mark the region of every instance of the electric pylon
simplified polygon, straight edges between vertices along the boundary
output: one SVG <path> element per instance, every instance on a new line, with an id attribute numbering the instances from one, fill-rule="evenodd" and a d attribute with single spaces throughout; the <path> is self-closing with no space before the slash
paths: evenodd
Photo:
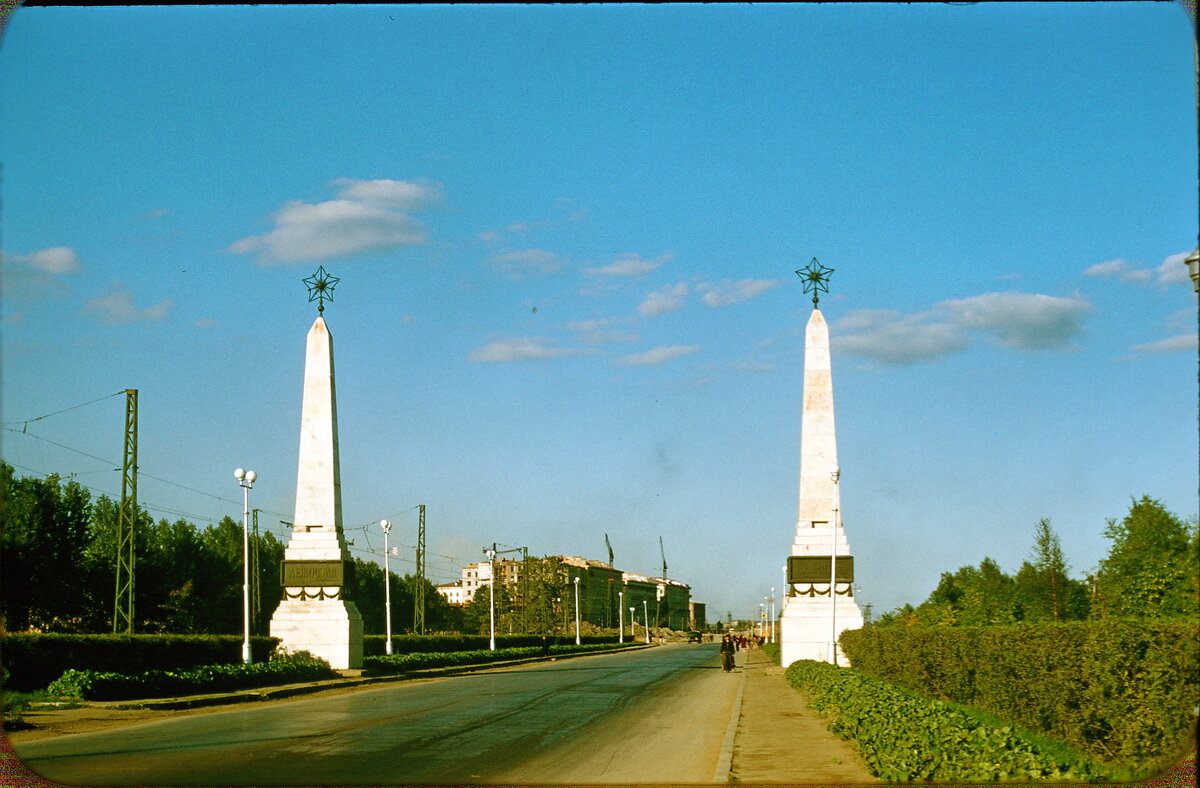
<path id="1" fill-rule="evenodd" d="M 134 633 L 134 587 L 135 533 L 137 516 L 138 416 L 138 389 L 127 389 L 120 505 L 118 509 L 115 573 L 115 594 L 113 624 L 113 633 Z"/>
<path id="2" fill-rule="evenodd" d="M 418 536 L 416 552 L 416 577 L 414 595 L 414 633 L 423 635 L 425 630 L 425 509 L 425 505 L 419 505 L 419 515 Z"/>

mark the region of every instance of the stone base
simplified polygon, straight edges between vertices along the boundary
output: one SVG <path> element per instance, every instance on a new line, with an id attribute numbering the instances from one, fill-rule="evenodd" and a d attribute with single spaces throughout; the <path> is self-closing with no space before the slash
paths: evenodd
<path id="1" fill-rule="evenodd" d="M 781 664 L 785 667 L 795 661 L 804 659 L 830 662 L 830 603 L 827 595 L 823 597 L 788 597 L 780 620 Z M 838 635 L 848 629 L 857 629 L 863 627 L 863 616 L 857 604 L 852 597 L 838 597 L 835 622 Z M 848 662 L 839 646 L 837 653 L 837 664 L 847 666 Z"/>
<path id="2" fill-rule="evenodd" d="M 303 650 L 328 661 L 333 668 L 339 670 L 362 668 L 363 650 L 363 625 L 361 617 L 354 603 L 338 599 L 311 600 L 292 600 L 284 599 L 279 605 L 271 619 L 269 635 L 281 639 L 280 647 L 290 652 Z"/>

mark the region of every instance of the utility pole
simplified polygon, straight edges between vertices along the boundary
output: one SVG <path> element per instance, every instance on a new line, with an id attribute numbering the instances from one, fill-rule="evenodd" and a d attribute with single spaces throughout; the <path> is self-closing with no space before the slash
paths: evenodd
<path id="1" fill-rule="evenodd" d="M 134 630 L 134 588 L 135 534 L 137 515 L 138 421 L 138 389 L 127 389 L 120 505 L 118 511 L 116 558 L 116 575 L 113 627 L 114 634 L 122 632 L 132 634 Z"/>
<path id="2" fill-rule="evenodd" d="M 419 514 L 418 537 L 416 551 L 416 577 L 414 595 L 414 632 L 421 635 L 425 633 L 425 512 L 425 505 L 419 505 Z"/>

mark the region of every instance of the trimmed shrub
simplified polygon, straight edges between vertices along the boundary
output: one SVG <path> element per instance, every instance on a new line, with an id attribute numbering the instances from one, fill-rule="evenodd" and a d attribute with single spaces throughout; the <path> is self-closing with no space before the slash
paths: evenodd
<path id="1" fill-rule="evenodd" d="M 489 637 L 485 635 L 440 634 L 436 635 L 410 635 L 393 635 L 393 655 L 423 652 L 448 652 L 482 650 L 489 648 Z M 541 646 L 543 636 L 536 634 L 496 635 L 497 648 L 507 648 Z M 385 635 L 365 635 L 364 640 L 364 656 L 382 656 L 386 654 Z M 616 635 L 594 636 L 584 635 L 580 640 L 585 644 L 616 643 Z M 566 641 L 564 637 L 549 637 L 552 643 Z M 569 641 L 575 641 L 572 635 Z"/>
<path id="2" fill-rule="evenodd" d="M 200 666 L 186 671 L 151 670 L 140 674 L 132 674 L 87 670 L 67 670 L 46 689 L 49 695 L 77 697 L 89 700 L 122 700 L 229 691 L 281 684 L 335 678 L 338 674 L 323 660 L 289 659 L 285 661 L 248 664 Z"/>
<path id="3" fill-rule="evenodd" d="M 830 732 L 854 742 L 872 774 L 885 781 L 980 782 L 1046 781 L 1070 782 L 1106 780 L 1115 776 L 1108 770 L 1094 764 L 1064 745 L 1008 725 L 973 710 L 930 698 L 903 687 L 850 669 L 810 660 L 795 661 L 784 674 L 788 682 L 807 696 L 811 705 L 826 716 Z"/>
<path id="4" fill-rule="evenodd" d="M 488 649 L 448 652 L 416 652 L 364 658 L 364 667 L 369 673 L 383 675 L 401 673 L 430 668 L 475 665 L 541 656 L 541 646 L 536 647 L 498 648 L 494 651 Z M 607 643 L 606 644 L 554 645 L 549 648 L 549 655 L 560 655 L 621 650 L 642 644 L 628 644 L 622 645 Z"/>
<path id="5" fill-rule="evenodd" d="M 903 685 L 931 697 L 977 707 L 1010 722 L 1046 733 L 1086 752 L 1092 758 L 1138 770 L 1161 768 L 1184 755 L 1195 724 L 1194 710 L 1200 698 L 1200 623 L 1183 620 L 1160 619 L 1135 621 L 1123 620 L 969 628 L 873 627 L 843 633 L 841 643 L 855 669 Z"/>
<path id="6" fill-rule="evenodd" d="M 29 691 L 44 688 L 68 669 L 135 674 L 151 670 L 174 670 L 206 665 L 242 663 L 242 637 L 235 635 L 97 635 L 5 633 L 0 641 L 0 663 L 3 667 L 3 681 L 6 689 Z M 266 662 L 280 641 L 276 638 L 251 637 L 252 659 L 256 662 Z"/>

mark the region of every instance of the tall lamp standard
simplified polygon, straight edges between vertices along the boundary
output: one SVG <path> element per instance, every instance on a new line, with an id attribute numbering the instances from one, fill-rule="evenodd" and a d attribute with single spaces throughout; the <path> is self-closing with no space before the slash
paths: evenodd
<path id="1" fill-rule="evenodd" d="M 494 560 L 496 553 L 495 549 L 487 547 L 484 551 L 488 558 L 489 564 L 489 647 L 490 651 L 496 651 L 495 638 L 495 617 L 494 594 L 495 575 L 494 568 Z"/>
<path id="2" fill-rule="evenodd" d="M 831 572 L 830 579 L 831 618 L 830 662 L 837 666 L 836 596 L 836 563 L 837 535 L 839 522 L 840 498 L 840 467 L 831 465 L 830 472 L 834 487 L 833 515 L 834 513 L 833 531 L 831 545 Z"/>
<path id="3" fill-rule="evenodd" d="M 776 632 L 775 594 L 775 588 L 771 587 L 770 606 L 770 643 L 777 643 Z"/>
<path id="4" fill-rule="evenodd" d="M 631 633 L 631 641 L 634 639 L 635 635 L 636 620 L 635 615 L 635 607 L 630 605 L 629 609 L 630 613 Z"/>
<path id="5" fill-rule="evenodd" d="M 618 591 L 619 601 L 618 607 L 619 619 L 619 625 L 618 629 L 619 639 L 619 643 L 624 643 L 624 630 L 623 632 L 624 620 L 623 591 Z"/>
<path id="6" fill-rule="evenodd" d="M 575 601 L 575 635 L 576 645 L 581 645 L 580 630 L 580 613 L 579 590 L 580 576 L 574 577 Z"/>
<path id="7" fill-rule="evenodd" d="M 234 472 L 235 478 L 243 489 L 244 510 L 243 515 L 243 601 L 244 635 L 242 647 L 243 664 L 251 664 L 250 633 L 249 555 L 249 519 L 248 492 L 252 487 L 257 478 L 257 474 L 253 470 L 247 471 L 238 467 Z"/>
<path id="8" fill-rule="evenodd" d="M 388 536 L 391 528 L 391 523 L 386 519 L 379 521 L 384 534 L 385 576 L 385 649 L 387 655 L 392 655 L 393 651 L 391 628 L 390 581 Z"/>
<path id="9" fill-rule="evenodd" d="M 643 617 L 646 644 L 650 644 L 650 638 L 648 624 L 648 614 L 647 601 L 643 599 L 643 605 L 644 619 Z"/>

